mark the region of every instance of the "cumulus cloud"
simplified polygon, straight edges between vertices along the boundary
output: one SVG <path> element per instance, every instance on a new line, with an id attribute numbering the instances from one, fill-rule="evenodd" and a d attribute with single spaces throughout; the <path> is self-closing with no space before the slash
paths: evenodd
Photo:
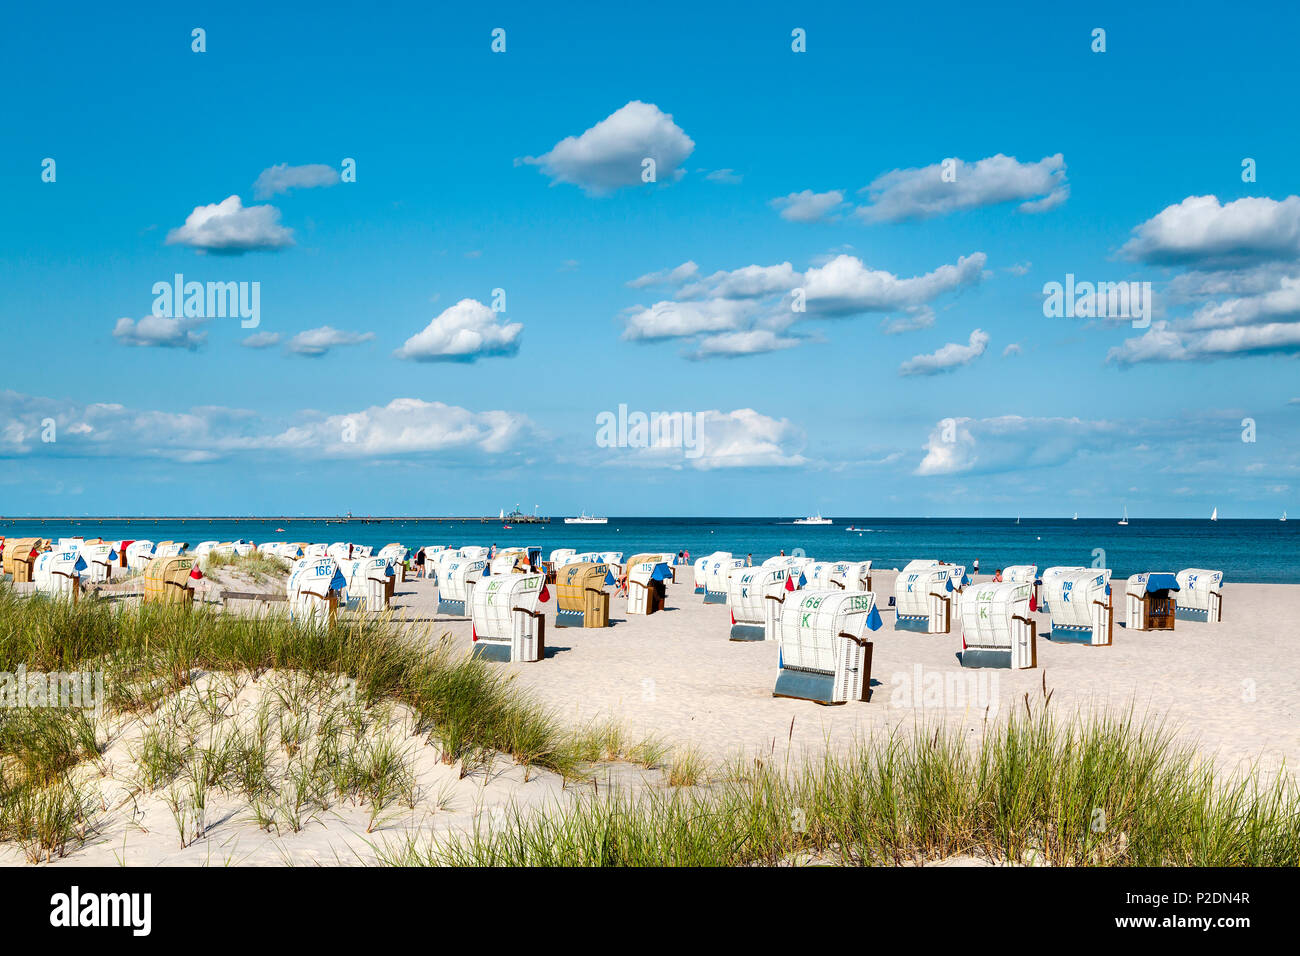
<path id="1" fill-rule="evenodd" d="M 481 302 L 466 298 L 449 307 L 432 320 L 426 328 L 411 337 L 394 353 L 397 357 L 419 361 L 446 361 L 469 362 L 488 356 L 512 356 L 518 353 L 523 324 L 515 322 L 508 322 Z"/>
<path id="2" fill-rule="evenodd" d="M 1181 266 L 1187 269 L 1168 282 L 1165 296 L 1175 310 L 1143 332 L 1108 350 L 1107 361 L 1123 366 L 1147 362 L 1179 362 L 1300 352 L 1300 197 L 1292 196 L 1280 201 L 1265 197 L 1250 197 L 1223 204 L 1214 196 L 1190 196 L 1137 226 L 1120 254 L 1152 265 Z"/>
<path id="3" fill-rule="evenodd" d="M 1005 347 L 1002 353 L 1002 357 L 1007 357 L 1022 354 L 1023 350 L 1021 345 L 1017 343 L 1011 343 Z"/>
<path id="4" fill-rule="evenodd" d="M 241 345 L 245 347 L 256 349 L 263 349 L 275 346 L 281 341 L 281 334 L 273 332 L 261 331 L 252 334 L 242 340 Z"/>
<path id="5" fill-rule="evenodd" d="M 250 410 L 202 405 L 184 411 L 137 409 L 114 403 L 83 404 L 6 391 L 0 393 L 0 415 L 10 424 L 0 432 L 0 455 L 21 456 L 37 450 L 44 455 L 154 459 L 197 464 L 230 458 L 292 455 L 304 460 L 438 454 L 440 460 L 506 455 L 535 445 L 539 432 L 527 415 L 503 410 L 474 411 L 461 407 L 406 397 L 340 414 L 303 411 L 286 420 L 265 417 Z M 41 442 L 45 419 L 55 420 L 58 440 L 50 445 Z"/>
<path id="6" fill-rule="evenodd" d="M 693 261 L 671 270 L 649 273 L 628 284 L 639 288 L 651 285 L 677 286 L 672 298 L 624 311 L 624 339 L 632 341 L 661 341 L 667 339 L 695 339 L 695 349 L 686 353 L 691 359 L 746 355 L 793 347 L 809 338 L 786 334 L 798 322 L 873 313 L 897 313 L 899 317 L 884 324 L 887 333 L 926 327 L 934 322 L 932 300 L 981 281 L 987 256 L 978 252 L 919 276 L 905 277 L 868 267 L 858 258 L 842 253 L 801 273 L 789 262 L 766 266 L 754 264 L 703 276 Z"/>
<path id="7" fill-rule="evenodd" d="M 1202 333 L 1175 327 L 1167 322 L 1156 322 L 1140 336 L 1128 339 L 1108 352 L 1107 361 L 1122 365 L 1131 365 L 1146 362 L 1167 362 L 1216 359 L 1237 356 L 1277 354 L 1294 354 L 1300 351 L 1300 322 L 1271 322 L 1265 324 L 1213 329 Z"/>
<path id="8" fill-rule="evenodd" d="M 139 347 L 158 347 L 196 350 L 206 341 L 207 332 L 197 330 L 205 323 L 206 319 L 188 318 L 176 319 L 150 315 L 134 321 L 127 317 L 119 318 L 113 330 L 113 336 L 122 344 Z"/>
<path id="9" fill-rule="evenodd" d="M 674 268 L 648 273 L 627 282 L 626 285 L 631 288 L 642 288 L 654 286 L 674 286 L 679 285 L 698 276 L 699 268 L 695 262 L 687 261 Z"/>
<path id="10" fill-rule="evenodd" d="M 291 230 L 280 225 L 280 211 L 271 205 L 244 207 L 238 195 L 233 195 L 219 203 L 196 207 L 187 217 L 184 225 L 169 232 L 165 243 L 172 245 L 184 245 L 202 252 L 236 255 L 251 251 L 280 249 L 294 244 Z"/>
<path id="11" fill-rule="evenodd" d="M 858 257 L 839 255 L 823 266 L 809 269 L 803 279 L 809 313 L 827 316 L 842 316 L 872 312 L 896 311 L 916 307 L 932 300 L 941 294 L 980 282 L 986 261 L 985 253 L 979 252 L 958 259 L 957 264 L 946 264 L 922 276 L 903 278 L 883 270 L 870 269 Z"/>
<path id="12" fill-rule="evenodd" d="M 735 173 L 734 169 L 728 168 L 711 171 L 705 175 L 706 180 L 726 184 L 740 184 L 743 180 L 743 175 Z"/>
<path id="13" fill-rule="evenodd" d="M 297 333 L 286 343 L 285 350 L 290 353 L 310 357 L 319 357 L 338 347 L 359 344 L 375 338 L 374 332 L 359 333 L 339 330 L 327 325 Z"/>
<path id="14" fill-rule="evenodd" d="M 622 187 L 643 185 L 643 160 L 654 159 L 656 182 L 668 182 L 678 180 L 684 173 L 679 166 L 693 151 L 695 144 L 673 120 L 672 116 L 661 111 L 656 105 L 633 100 L 580 135 L 566 137 L 540 157 L 525 157 L 517 162 L 538 166 L 552 181 L 577 185 L 590 195 L 607 195 Z"/>
<path id="15" fill-rule="evenodd" d="M 897 318 L 883 320 L 881 324 L 881 331 L 887 335 L 894 335 L 902 333 L 932 327 L 936 318 L 934 310 L 927 306 L 916 306 L 907 310 L 905 314 Z"/>
<path id="16" fill-rule="evenodd" d="M 1117 440 L 1140 435 L 1140 428 L 1110 421 L 1074 418 L 1007 415 L 985 419 L 957 418 L 938 422 L 929 435 L 924 456 L 914 472 L 921 476 L 939 476 L 976 473 L 991 473 L 1064 464 L 1087 452 L 1113 449 Z"/>
<path id="17" fill-rule="evenodd" d="M 721 299 L 711 299 L 699 302 L 661 301 L 649 307 L 637 307 L 626 316 L 623 338 L 632 341 L 657 341 L 666 339 L 690 337 L 699 334 L 737 330 L 755 310 L 751 303 Z"/>
<path id="18" fill-rule="evenodd" d="M 736 468 L 784 468 L 808 464 L 801 452 L 806 439 L 802 429 L 786 419 L 767 416 L 750 408 L 729 411 L 713 410 L 679 413 L 654 413 L 660 416 L 668 415 L 673 427 L 649 426 L 650 447 L 612 448 L 602 457 L 605 464 L 634 467 L 709 470 Z"/>
<path id="19" fill-rule="evenodd" d="M 770 329 L 751 329 L 746 331 L 728 332 L 703 337 L 694 352 L 689 354 L 690 358 L 700 359 L 718 356 L 733 357 L 766 353 L 792 348 L 802 342 L 799 338 L 781 335 Z"/>
<path id="20" fill-rule="evenodd" d="M 990 336 L 978 328 L 970 333 L 968 344 L 948 343 L 932 353 L 917 355 L 901 364 L 899 368 L 899 374 L 904 376 L 919 375 L 931 375 L 968 365 L 984 354 L 990 340 Z"/>
<path id="21" fill-rule="evenodd" d="M 254 198 L 264 199 L 296 189 L 331 186 L 340 182 L 340 174 L 334 167 L 322 164 L 311 164 L 295 166 L 282 163 L 269 167 L 261 172 L 254 184 Z"/>
<path id="22" fill-rule="evenodd" d="M 789 293 L 801 280 L 800 275 L 788 261 L 774 266 L 751 265 L 732 270 L 720 270 L 711 275 L 683 284 L 678 297 L 689 298 L 705 296 L 729 299 L 752 299 L 777 294 Z"/>
<path id="23" fill-rule="evenodd" d="M 913 219 L 924 219 L 1001 203 L 1020 201 L 1019 211 L 1027 213 L 1045 212 L 1063 203 L 1069 195 L 1065 161 L 1060 153 L 1035 162 L 1024 163 L 1000 153 L 973 163 L 956 160 L 953 181 L 945 181 L 943 163 L 937 163 L 921 168 L 896 169 L 880 176 L 862 191 L 869 195 L 870 204 L 858 208 L 854 214 L 869 222 L 896 222 Z"/>
<path id="24" fill-rule="evenodd" d="M 820 193 L 806 190 L 771 200 L 770 205 L 779 210 L 780 216 L 787 221 L 808 223 L 823 220 L 841 206 L 844 201 L 844 194 L 837 190 Z"/>
<path id="25" fill-rule="evenodd" d="M 1223 205 L 1215 195 L 1188 197 L 1135 227 L 1132 238 L 1121 248 L 1121 254 L 1131 259 L 1159 265 L 1188 265 L 1218 269 L 1265 261 L 1294 260 L 1300 257 L 1300 196 L 1290 196 L 1280 202 L 1267 197 L 1246 197 Z"/>

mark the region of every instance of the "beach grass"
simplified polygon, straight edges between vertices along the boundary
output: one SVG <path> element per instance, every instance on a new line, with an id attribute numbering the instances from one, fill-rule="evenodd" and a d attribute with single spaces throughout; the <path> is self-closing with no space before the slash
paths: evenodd
<path id="1" fill-rule="evenodd" d="M 276 614 L 236 615 L 201 606 L 129 605 L 89 598 L 75 604 L 38 595 L 22 597 L 0 584 L 0 673 L 102 673 L 106 713 L 149 715 L 155 720 L 136 754 L 143 789 L 170 787 L 182 845 L 203 831 L 202 813 L 209 791 L 230 788 L 242 776 L 238 789 L 265 810 L 265 817 L 300 826 L 328 790 L 338 796 L 363 795 L 379 810 L 412 793 L 411 772 L 388 743 L 354 737 L 354 748 L 328 750 L 338 735 L 329 727 L 295 725 L 294 719 L 317 721 L 320 700 L 340 679 L 347 682 L 352 715 L 326 711 L 340 725 L 385 702 L 405 705 L 414 716 L 415 730 L 435 744 L 448 765 L 488 751 L 567 774 L 576 773 L 584 754 L 546 708 L 510 686 L 494 669 L 424 632 L 404 631 L 390 615 L 343 618 L 326 626 L 310 626 Z M 59 853 L 87 822 L 73 770 L 100 752 L 92 720 L 83 710 L 0 706 L 0 839 L 29 843 L 47 853 Z M 234 740 L 200 742 L 196 727 L 215 724 L 235 691 L 202 679 L 210 674 L 258 676 L 270 671 L 299 676 L 298 684 L 277 685 L 277 714 L 262 722 L 262 734 Z M 272 786 L 266 773 L 271 726 L 282 738 L 275 744 L 299 762 Z M 155 712 L 186 691 L 186 712 L 161 721 Z"/>
<path id="2" fill-rule="evenodd" d="M 254 551 L 246 554 L 208 552 L 201 565 L 205 571 L 220 569 L 242 572 L 259 581 L 286 577 L 291 569 L 288 562 L 278 557 Z"/>
<path id="3" fill-rule="evenodd" d="M 1167 728 L 1131 716 L 1083 716 L 1060 722 L 1047 704 L 992 725 L 977 741 L 958 729 L 915 728 L 915 732 L 861 742 L 847 753 L 828 753 L 789 769 L 767 759 L 736 763 L 704 786 L 609 792 L 545 813 L 515 814 L 467 833 L 405 841 L 381 848 L 380 860 L 391 865 L 527 866 L 625 866 L 874 865 L 922 864 L 960 856 L 1022 865 L 1293 866 L 1300 864 L 1300 804 L 1293 779 L 1283 773 L 1267 784 L 1255 773 L 1223 780 L 1190 748 L 1176 745 Z"/>

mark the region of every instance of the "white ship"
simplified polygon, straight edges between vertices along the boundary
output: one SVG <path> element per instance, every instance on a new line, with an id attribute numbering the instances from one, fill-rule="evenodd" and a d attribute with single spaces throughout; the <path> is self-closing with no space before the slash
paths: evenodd
<path id="1" fill-rule="evenodd" d="M 814 515 L 799 519 L 794 520 L 792 524 L 799 525 L 833 525 L 832 519 L 822 517 L 819 513 Z"/>
<path id="2" fill-rule="evenodd" d="M 565 524 L 607 524 L 607 517 L 600 517 L 589 515 L 584 512 L 576 517 L 567 517 L 563 520 Z"/>
<path id="3" fill-rule="evenodd" d="M 1127 526 L 1129 523 L 1127 512 L 1127 508 L 1125 505 L 1122 519 L 1118 523 L 1118 525 L 1123 526 Z"/>
<path id="4" fill-rule="evenodd" d="M 1218 521 L 1217 506 L 1213 510 L 1210 519 L 1212 521 Z"/>

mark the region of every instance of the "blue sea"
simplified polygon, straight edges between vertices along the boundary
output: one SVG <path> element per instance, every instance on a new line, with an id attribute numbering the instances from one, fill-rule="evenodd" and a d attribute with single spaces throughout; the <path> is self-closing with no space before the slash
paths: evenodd
<path id="1" fill-rule="evenodd" d="M 610 517 L 608 525 L 566 525 L 558 517 L 548 524 L 523 524 L 506 531 L 502 522 L 393 520 L 374 523 L 274 519 L 138 518 L 107 521 L 20 518 L 0 520 L 0 535 L 58 538 L 68 536 L 187 541 L 192 547 L 202 540 L 281 540 L 382 545 L 395 540 L 412 547 L 427 545 L 539 545 L 547 556 L 552 549 L 571 547 L 581 551 L 689 551 L 693 559 L 716 550 L 753 555 L 755 562 L 783 551 L 826 560 L 871 560 L 877 568 L 902 567 L 909 559 L 932 558 L 969 565 L 978 559 L 982 573 L 1013 564 L 1092 566 L 1098 558 L 1119 577 L 1146 571 L 1175 571 L 1189 566 L 1224 570 L 1227 582 L 1300 583 L 1300 523 L 1273 520 L 1133 519 L 1123 528 L 1112 519 L 1027 518 L 1015 519 L 834 517 L 832 526 L 797 526 L 791 517 L 725 518 Z"/>

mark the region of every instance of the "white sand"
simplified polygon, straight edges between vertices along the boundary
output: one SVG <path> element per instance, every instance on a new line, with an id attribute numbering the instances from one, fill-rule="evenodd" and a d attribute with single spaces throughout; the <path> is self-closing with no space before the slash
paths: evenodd
<path id="1" fill-rule="evenodd" d="M 606 629 L 554 628 L 554 600 L 548 606 L 547 659 L 533 664 L 504 665 L 571 724 L 614 716 L 635 734 L 654 735 L 673 745 L 690 745 L 721 760 L 740 751 L 785 751 L 788 738 L 797 753 L 843 743 L 858 735 L 911 727 L 916 720 L 946 720 L 979 729 L 987 705 L 1000 709 L 1041 701 L 1044 679 L 1055 711 L 1063 717 L 1082 708 L 1128 709 L 1169 721 L 1186 740 L 1197 740 L 1207 760 L 1214 754 L 1230 770 L 1258 760 L 1265 772 L 1300 765 L 1300 655 L 1291 643 L 1300 615 L 1300 585 L 1227 584 L 1224 588 L 1224 622 L 1215 625 L 1178 620 L 1174 632 L 1130 632 L 1116 624 L 1112 646 L 1096 647 L 1038 642 L 1038 668 L 1018 671 L 961 669 L 956 654 L 961 648 L 960 623 L 949 636 L 895 631 L 893 611 L 881 610 L 885 625 L 873 635 L 873 693 L 870 703 L 854 702 L 832 707 L 770 696 L 778 669 L 775 644 L 729 642 L 730 610 L 724 605 L 705 605 L 687 582 L 669 586 L 667 611 L 648 616 L 628 616 L 624 597 L 611 600 L 612 627 Z M 414 617 L 430 618 L 436 589 L 425 579 L 398 584 L 395 606 Z M 945 678 L 958 678 L 979 694 L 927 695 L 924 690 Z M 468 649 L 472 641 L 469 621 L 438 617 L 437 623 Z M 879 603 L 887 605 L 896 575 L 883 571 L 872 575 Z M 1039 633 L 1047 629 L 1048 616 L 1038 613 Z"/>

